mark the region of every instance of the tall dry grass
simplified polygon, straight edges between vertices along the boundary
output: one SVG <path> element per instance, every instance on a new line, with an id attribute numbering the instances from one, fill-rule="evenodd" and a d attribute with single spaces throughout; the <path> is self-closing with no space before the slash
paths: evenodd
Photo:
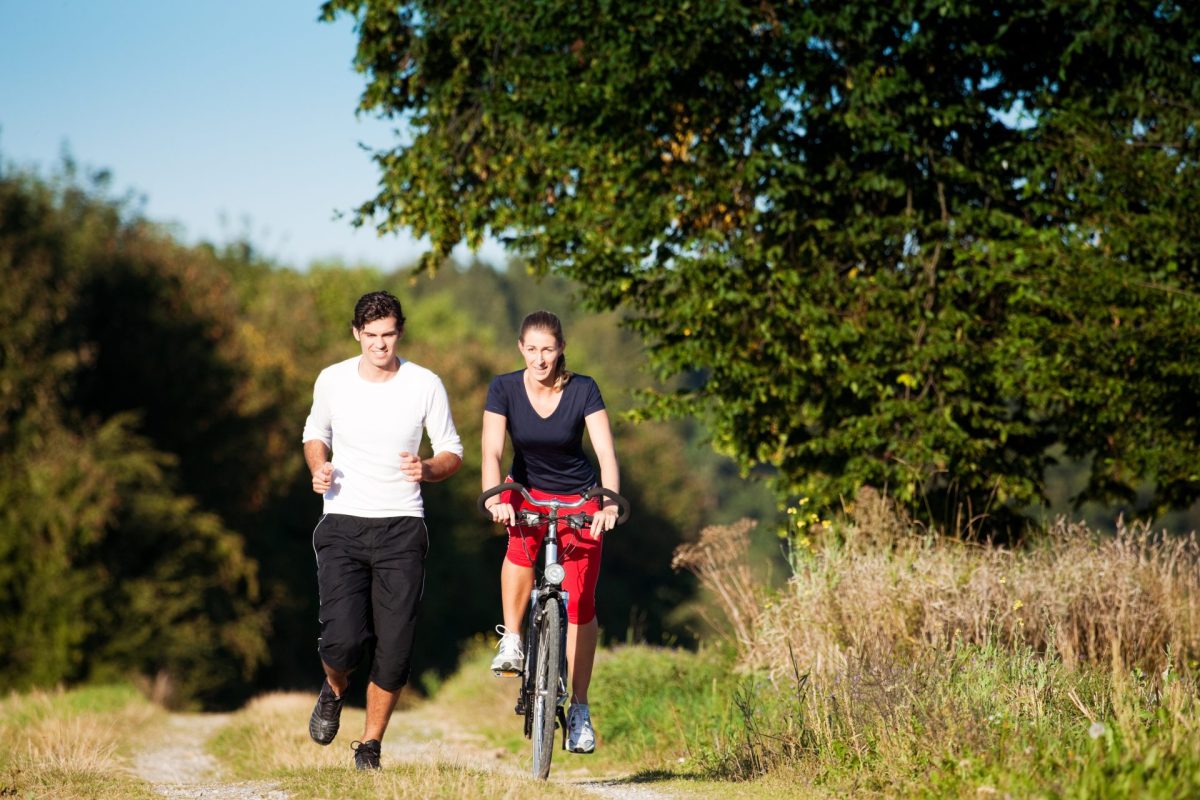
<path id="1" fill-rule="evenodd" d="M 696 575 L 713 599 L 716 611 L 705 605 L 698 606 L 697 612 L 711 629 L 720 630 L 726 627 L 716 615 L 722 615 L 738 645 L 742 647 L 750 647 L 754 640 L 764 597 L 763 587 L 755 580 L 746 557 L 750 542 L 749 536 L 756 523 L 752 520 L 744 519 L 729 526 L 709 526 L 702 530 L 697 542 L 681 544 L 674 553 L 672 567 L 677 570 L 685 569 Z"/>
<path id="2" fill-rule="evenodd" d="M 1200 645 L 1200 547 L 1195 536 L 1167 537 L 1140 525 L 1120 525 L 1115 535 L 1103 535 L 1062 519 L 1015 548 L 937 535 L 904 519 L 885 498 L 868 489 L 837 520 L 795 532 L 794 573 L 784 591 L 768 596 L 747 582 L 748 523 L 705 529 L 698 542 L 676 552 L 675 567 L 693 570 L 728 621 L 746 679 L 734 702 L 742 721 L 741 740 L 713 753 L 715 772 L 744 778 L 781 768 L 812 771 L 810 779 L 847 768 L 852 783 L 866 774 L 890 791 L 906 793 L 933 774 L 947 775 L 984 761 L 1018 792 L 1045 791 L 1056 770 L 1086 781 L 1097 760 L 1076 762 L 1103 730 L 1107 776 L 1136 772 L 1148 752 L 1162 764 L 1200 764 L 1200 694 L 1196 679 Z M 1159 774 L 1130 777 L 1131 792 L 1155 792 Z M 953 781 L 971 778 L 950 775 L 947 794 L 964 790 Z"/>
<path id="3" fill-rule="evenodd" d="M 61 798 L 153 796 L 149 786 L 127 774 L 128 757 L 139 736 L 163 717 L 161 710 L 143 700 L 128 687 L 87 687 L 75 690 L 37 690 L 24 694 L 11 694 L 0 702 L 0 796 Z"/>
<path id="4" fill-rule="evenodd" d="M 705 529 L 697 543 L 679 548 L 674 565 L 695 572 L 729 619 L 742 650 L 744 666 L 792 677 L 798 665 L 814 675 L 842 673 L 849 661 L 870 664 L 894 663 L 968 644 L 1026 648 L 1058 658 L 1069 669 L 1085 663 L 1107 665 L 1119 672 L 1137 668 L 1150 673 L 1186 667 L 1200 657 L 1200 547 L 1195 534 L 1175 538 L 1151 531 L 1147 526 L 1119 524 L 1115 535 L 1101 534 L 1062 519 L 1015 549 L 934 534 L 903 519 L 885 497 L 865 489 L 840 524 L 814 526 L 803 539 L 809 546 L 794 559 L 795 572 L 785 591 L 766 602 L 751 581 L 745 560 L 750 522 Z"/>

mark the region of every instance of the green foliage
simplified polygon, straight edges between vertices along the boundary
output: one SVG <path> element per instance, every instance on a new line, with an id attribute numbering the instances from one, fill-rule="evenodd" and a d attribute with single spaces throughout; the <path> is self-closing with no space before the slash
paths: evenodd
<path id="1" fill-rule="evenodd" d="M 656 766 L 672 764 L 680 757 L 697 756 L 708 749 L 710 742 L 736 735 L 736 720 L 732 712 L 732 697 L 739 679 L 734 673 L 734 653 L 709 649 L 695 652 L 641 647 L 621 647 L 605 653 L 598 660 L 590 694 L 594 694 L 593 708 L 598 719 L 602 719 L 603 755 L 622 763 L 636 762 Z"/>
<path id="2" fill-rule="evenodd" d="M 7 456 L 0 464 L 0 648 L 7 654 L 0 674 L 11 688 L 42 686 L 100 676 L 134 675 L 165 678 L 163 699 L 183 703 L 205 700 L 248 680 L 264 658 L 266 620 L 260 608 L 255 564 L 244 556 L 242 538 L 180 486 L 223 499 L 229 515 L 246 506 L 262 485 L 256 472 L 233 481 L 220 449 L 252 446 L 254 436 L 237 437 L 229 423 L 243 421 L 235 361 L 220 349 L 232 336 L 203 306 L 212 287 L 191 274 L 196 262 L 179 264 L 183 252 L 103 195 L 103 185 L 81 186 L 69 169 L 55 184 L 20 174 L 0 173 L 0 266 L 5 287 L 0 332 L 4 360 L 0 363 L 0 444 Z M 256 442 L 242 461 L 250 469 L 265 448 Z"/>
<path id="3" fill-rule="evenodd" d="M 6 290 L 0 296 L 0 444 L 8 456 L 0 466 L 0 650 L 10 655 L 0 674 L 17 688 L 131 674 L 172 702 L 229 705 L 257 688 L 311 685 L 320 670 L 314 651 L 318 603 L 308 536 L 321 508 L 307 481 L 299 440 L 317 371 L 358 351 L 348 329 L 353 303 L 366 291 L 387 288 L 402 298 L 408 318 L 402 354 L 437 371 L 446 384 L 467 455 L 459 476 L 424 489 L 433 542 L 416 671 L 448 672 L 457 661 L 462 639 L 497 622 L 503 541 L 492 524 L 474 514 L 482 408 L 489 379 L 521 365 L 513 346 L 520 317 L 538 307 L 554 308 L 566 321 L 572 368 L 598 377 L 610 407 L 618 414 L 632 407 L 634 392 L 651 385 L 636 336 L 621 330 L 615 314 L 583 314 L 575 304 L 576 285 L 561 279 L 541 279 L 517 263 L 501 272 L 477 264 L 442 270 L 437 276 L 326 264 L 301 273 L 256 260 L 248 245 L 185 248 L 70 171 L 49 181 L 18 173 L 0 173 L 0 259 Z M 695 631 L 690 617 L 673 611 L 693 592 L 692 577 L 669 571 L 670 552 L 732 497 L 767 514 L 771 504 L 745 489 L 728 464 L 701 448 L 694 424 L 617 422 L 617 444 L 635 520 L 608 541 L 600 614 L 607 637 L 653 642 L 690 641 Z"/>
<path id="4" fill-rule="evenodd" d="M 626 309 L 663 374 L 691 376 L 685 389 L 660 394 L 646 409 L 653 414 L 700 414 L 710 426 L 716 446 L 748 469 L 761 464 L 777 468 L 779 491 L 832 503 L 871 482 L 933 517 L 1040 502 L 1050 445 L 1090 461 L 1091 477 L 1079 498 L 1128 499 L 1143 480 L 1154 481 L 1153 507 L 1181 506 L 1200 496 L 1200 421 L 1193 408 L 1200 385 L 1197 217 L 1200 20 L 1188 4 L 1024 0 L 999 7 L 974 2 L 700 3 L 484 3 L 327 0 L 323 15 L 352 14 L 359 29 L 358 67 L 368 78 L 360 109 L 406 120 L 410 134 L 395 149 L 378 152 L 381 192 L 359 208 L 359 222 L 430 236 L 433 265 L 459 240 L 474 245 L 490 230 L 509 242 L 539 271 L 553 270 L 576 279 L 596 306 Z"/>

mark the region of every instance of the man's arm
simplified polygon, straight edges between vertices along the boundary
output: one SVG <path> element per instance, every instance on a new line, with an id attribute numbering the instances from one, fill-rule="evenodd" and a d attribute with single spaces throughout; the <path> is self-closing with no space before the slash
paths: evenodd
<path id="1" fill-rule="evenodd" d="M 439 482 L 451 476 L 461 467 L 463 450 L 460 439 L 453 421 L 445 388 L 440 379 L 434 376 L 428 399 L 424 423 L 434 455 L 430 458 L 421 460 L 414 454 L 401 452 L 402 470 L 409 480 L 421 482 Z"/>
<path id="2" fill-rule="evenodd" d="M 452 476 L 461 467 L 462 458 L 456 454 L 444 451 L 436 454 L 432 457 L 422 461 L 422 482 L 437 482 Z"/>
<path id="3" fill-rule="evenodd" d="M 330 449 L 323 440 L 308 440 L 303 444 L 304 457 L 312 475 L 312 487 L 314 492 L 323 495 L 331 488 L 333 466 L 329 460 Z"/>
<path id="4" fill-rule="evenodd" d="M 314 385 L 312 406 L 309 414 L 305 421 L 302 437 L 304 456 L 312 477 L 312 488 L 314 492 L 323 495 L 331 488 L 333 475 L 333 466 L 330 462 L 330 446 L 332 441 L 331 412 L 329 405 L 329 371 L 322 371 Z"/>
<path id="5" fill-rule="evenodd" d="M 414 482 L 436 482 L 446 479 L 455 473 L 461 465 L 462 461 L 461 457 L 454 453 L 446 451 L 436 453 L 432 458 L 421 460 L 415 455 L 407 451 L 401 451 L 400 456 L 401 461 L 400 470 L 407 480 Z"/>

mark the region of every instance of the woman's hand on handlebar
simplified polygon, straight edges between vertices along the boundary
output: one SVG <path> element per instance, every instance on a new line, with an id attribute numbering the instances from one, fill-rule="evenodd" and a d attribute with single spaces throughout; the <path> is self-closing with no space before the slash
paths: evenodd
<path id="1" fill-rule="evenodd" d="M 491 513 L 491 517 L 494 522 L 503 524 L 506 526 L 512 526 L 516 524 L 516 516 L 514 508 L 511 504 L 501 502 L 498 496 L 490 499 L 486 505 L 487 510 Z"/>
<path id="2" fill-rule="evenodd" d="M 591 531 L 590 531 L 592 539 L 598 539 L 605 532 L 613 529 L 617 523 L 618 513 L 618 508 L 614 505 L 610 505 L 594 513 L 592 517 Z"/>

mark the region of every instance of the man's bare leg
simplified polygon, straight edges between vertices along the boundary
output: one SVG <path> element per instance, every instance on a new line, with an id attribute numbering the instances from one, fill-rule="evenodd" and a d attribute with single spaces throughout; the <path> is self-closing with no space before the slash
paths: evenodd
<path id="1" fill-rule="evenodd" d="M 362 741 L 377 740 L 381 741 L 387 728 L 398 699 L 399 691 L 386 691 L 372 681 L 367 686 L 366 711 L 366 721 Z"/>
<path id="2" fill-rule="evenodd" d="M 333 741 L 339 731 L 343 697 L 348 684 L 349 672 L 333 668 L 322 660 L 322 665 L 326 676 L 310 718 L 308 730 L 311 738 L 320 745 L 328 745 Z"/>
<path id="3" fill-rule="evenodd" d="M 322 661 L 322 665 L 325 672 L 327 681 L 338 698 L 342 697 L 348 685 L 349 672 L 335 669 Z"/>

